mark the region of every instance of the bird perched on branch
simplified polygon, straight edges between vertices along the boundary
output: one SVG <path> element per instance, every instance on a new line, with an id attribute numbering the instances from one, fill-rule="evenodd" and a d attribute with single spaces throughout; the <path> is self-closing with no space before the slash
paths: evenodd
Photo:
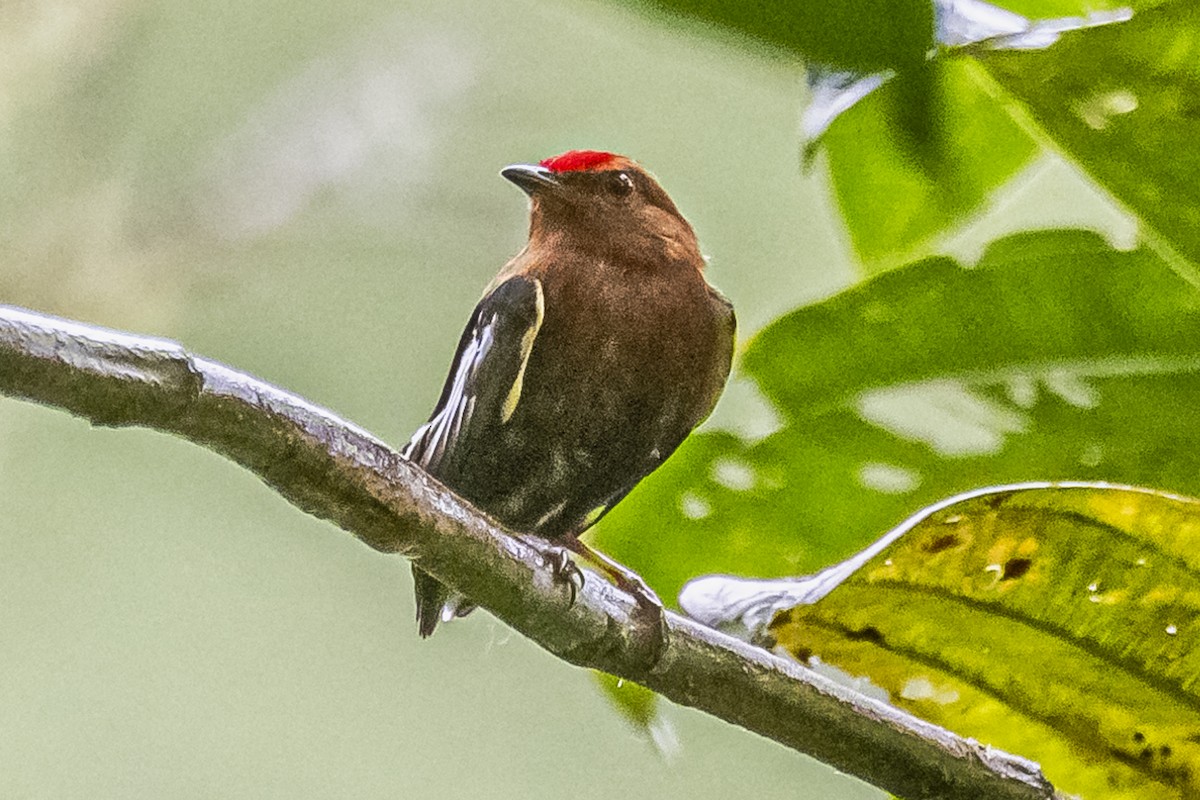
<path id="1" fill-rule="evenodd" d="M 731 304 L 703 278 L 704 262 L 693 229 L 655 179 L 632 160 L 606 152 L 569 151 L 538 164 L 509 166 L 500 173 L 530 196 L 529 243 L 495 277 L 465 328 L 439 400 L 430 420 L 416 432 L 404 453 L 448 487 L 516 533 L 535 534 L 585 557 L 662 616 L 656 597 L 636 576 L 583 545 L 577 538 L 665 460 L 713 408 L 728 376 L 734 346 L 735 320 Z M 440 621 L 470 610 L 469 602 L 453 598 L 445 586 L 414 564 L 419 633 L 428 637 Z"/>

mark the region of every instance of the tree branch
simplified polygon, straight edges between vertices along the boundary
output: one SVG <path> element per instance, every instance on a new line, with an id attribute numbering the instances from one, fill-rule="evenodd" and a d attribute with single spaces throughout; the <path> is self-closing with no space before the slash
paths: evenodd
<path id="1" fill-rule="evenodd" d="M 592 575 L 572 606 L 567 589 L 555 581 L 537 548 L 510 535 L 369 433 L 298 397 L 226 366 L 192 355 L 174 342 L 119 333 L 0 305 L 0 392 L 65 409 L 103 426 L 142 426 L 177 434 L 244 465 L 300 509 L 337 524 L 377 551 L 404 554 L 561 659 L 639 682 L 677 703 L 697 708 L 768 737 L 906 798 L 1053 798 L 1055 793 L 1035 764 L 964 739 L 822 678 L 802 666 L 668 612 L 669 644 L 651 666 L 631 597 Z"/>

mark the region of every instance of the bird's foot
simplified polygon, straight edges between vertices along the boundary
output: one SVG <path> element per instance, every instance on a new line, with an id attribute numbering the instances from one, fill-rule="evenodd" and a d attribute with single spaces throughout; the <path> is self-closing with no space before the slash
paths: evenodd
<path id="1" fill-rule="evenodd" d="M 574 605 L 578 595 L 584 584 L 584 576 L 582 570 L 571 558 L 565 547 L 551 546 L 542 550 L 542 555 L 548 561 L 554 580 L 566 584 L 570 592 L 570 605 Z"/>
<path id="2" fill-rule="evenodd" d="M 634 597 L 636 605 L 631 617 L 635 629 L 634 633 L 640 644 L 647 652 L 647 671 L 658 663 L 669 642 L 669 633 L 663 604 L 656 594 L 641 577 L 624 566 L 586 545 L 575 537 L 565 539 L 565 546 L 595 564 L 616 586 Z"/>
<path id="3" fill-rule="evenodd" d="M 570 593 L 570 605 L 574 605 L 579 593 L 583 589 L 584 575 L 579 566 L 572 560 L 568 549 L 536 536 L 529 535 L 517 537 L 541 556 L 544 562 L 550 569 L 552 577 L 556 583 L 566 583 Z"/>

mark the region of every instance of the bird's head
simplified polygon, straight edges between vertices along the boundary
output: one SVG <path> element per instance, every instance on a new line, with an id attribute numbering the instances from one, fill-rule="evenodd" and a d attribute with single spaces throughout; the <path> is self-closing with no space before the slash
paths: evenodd
<path id="1" fill-rule="evenodd" d="M 500 173 L 527 193 L 531 201 L 530 245 L 553 241 L 595 252 L 599 258 L 618 258 L 642 261 L 648 265 L 686 261 L 699 267 L 703 264 L 694 232 L 665 191 L 651 175 L 630 159 L 605 151 L 567 151 L 535 165 L 511 165 Z"/>

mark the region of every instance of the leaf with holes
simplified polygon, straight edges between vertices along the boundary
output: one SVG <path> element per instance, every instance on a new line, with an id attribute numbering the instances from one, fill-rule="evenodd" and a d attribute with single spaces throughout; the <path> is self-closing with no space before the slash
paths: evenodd
<path id="1" fill-rule="evenodd" d="M 932 722 L 1040 762 L 1049 779 L 1062 790 L 1088 798 L 1163 800 L 1198 796 L 1200 786 L 1200 501 L 1148 491 L 1099 485 L 989 492 L 921 513 L 909 531 L 819 602 L 779 613 L 769 629 L 778 642 L 802 660 L 827 662 L 881 686 L 895 703 Z"/>

